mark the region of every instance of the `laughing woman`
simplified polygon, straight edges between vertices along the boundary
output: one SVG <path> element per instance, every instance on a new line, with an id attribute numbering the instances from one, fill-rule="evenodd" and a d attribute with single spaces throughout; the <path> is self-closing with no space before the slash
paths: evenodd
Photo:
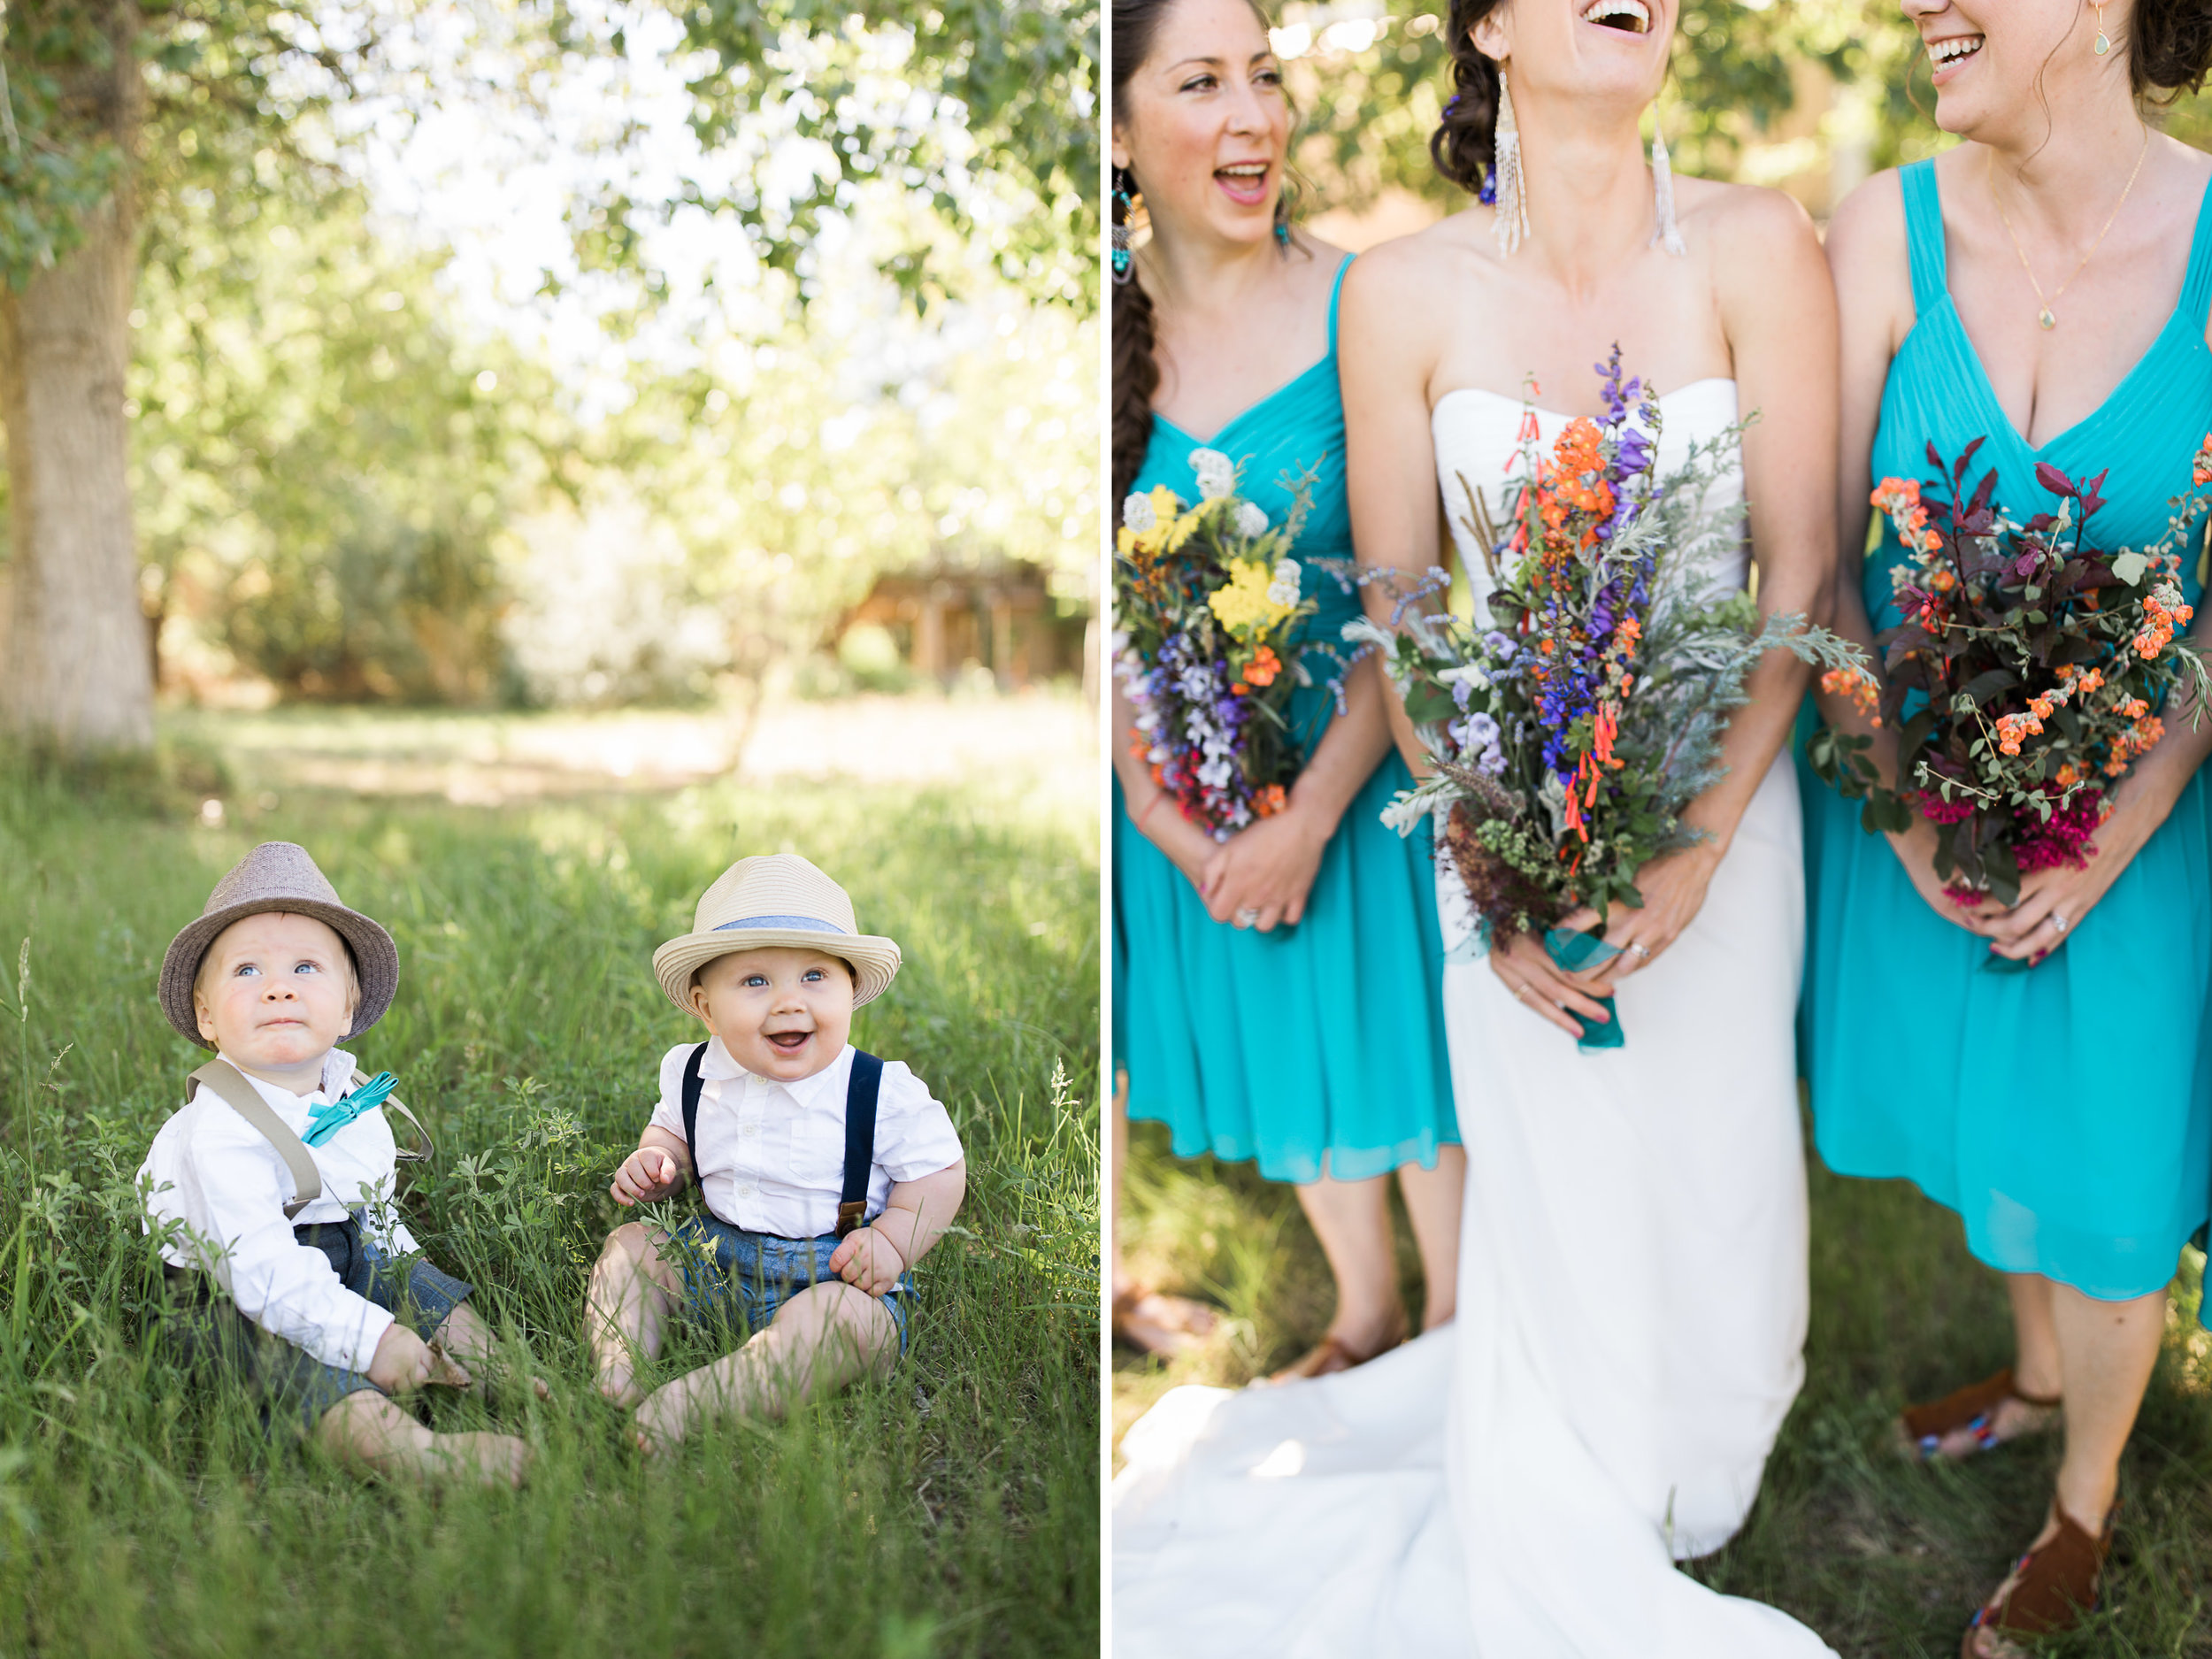
<path id="1" fill-rule="evenodd" d="M 1264 1178 L 1294 1182 L 1337 1279 L 1338 1307 L 1324 1341 L 1290 1370 L 1306 1377 L 1353 1366 L 1401 1340 L 1408 1323 L 1397 1289 L 1386 1187 L 1396 1171 L 1425 1270 L 1425 1325 L 1451 1317 L 1463 1161 L 1458 1154 L 1439 1005 L 1441 960 L 1425 843 L 1402 841 L 1377 816 L 1409 779 L 1390 748 L 1378 678 L 1365 663 L 1348 676 L 1341 714 L 1319 673 L 1290 711 L 1308 758 L 1285 809 L 1220 844 L 1184 818 L 1130 749 L 1131 711 L 1118 696 L 1114 841 L 1116 1063 L 1127 1070 L 1127 1115 L 1169 1124 L 1176 1154 L 1256 1162 Z M 1298 558 L 1350 558 L 1335 344 L 1336 296 L 1347 257 L 1290 227 L 1283 188 L 1291 117 L 1263 19 L 1248 0 L 1115 0 L 1112 140 L 1118 228 L 1141 205 L 1150 237 L 1122 258 L 1113 299 L 1115 499 L 1164 485 L 1194 502 L 1194 449 L 1215 447 L 1242 467 L 1241 490 L 1279 522 L 1291 502 L 1278 476 L 1319 468 Z M 1304 637 L 1333 641 L 1359 603 L 1309 566 L 1309 594 L 1323 589 Z M 1116 1285 L 1125 1330 L 1150 1310 L 1139 1292 Z"/>
<path id="2" fill-rule="evenodd" d="M 1944 897 L 1929 823 L 1886 845 L 1858 832 L 1854 808 L 1806 778 L 1812 924 L 1803 1018 L 1819 1149 L 1847 1175 L 1907 1178 L 1962 1217 L 1970 1250 L 2007 1278 L 2018 1341 L 2014 1366 L 1905 1417 L 1906 1433 L 1927 1457 L 1958 1457 L 2062 1424 L 2067 1443 L 2047 1523 L 1965 1634 L 1968 1659 L 2016 1652 L 2013 1638 L 2070 1627 L 2094 1601 L 2113 1528 L 2117 1470 L 2160 1346 L 2167 1287 L 2182 1243 L 2205 1218 L 2212 1104 L 2194 1080 L 2212 955 L 2212 810 L 2200 771 L 2212 731 L 2167 710 L 2166 735 L 2116 791 L 2087 867 L 2030 872 L 2014 908 L 1962 910 Z M 1865 641 L 1898 620 L 1889 574 L 1902 555 L 1892 531 L 1861 565 L 1873 477 L 1921 475 L 1927 445 L 1947 456 L 1985 438 L 1975 468 L 1996 467 L 1999 502 L 2017 519 L 2053 505 L 2034 480 L 2039 462 L 2082 478 L 2108 467 L 2100 544 L 2142 546 L 2157 539 L 2212 419 L 2212 159 L 2152 130 L 2143 117 L 2160 92 L 2200 84 L 2212 63 L 2212 18 L 2200 0 L 1906 0 L 1932 60 L 1939 127 L 1966 140 L 1940 157 L 1871 179 L 1839 208 L 1827 245 L 1842 304 L 1839 626 Z M 2040 965 L 2013 974 L 1981 971 L 1991 954 Z M 2199 603 L 2193 559 L 2183 567 L 2191 603 Z M 1855 724 L 1847 707 L 1822 710 L 1839 726 Z"/>

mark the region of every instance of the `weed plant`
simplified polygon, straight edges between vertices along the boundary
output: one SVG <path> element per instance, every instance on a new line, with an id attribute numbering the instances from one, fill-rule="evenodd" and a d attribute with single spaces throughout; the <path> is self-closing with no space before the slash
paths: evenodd
<path id="1" fill-rule="evenodd" d="M 2002 1282 L 1965 1252 L 1957 1219 L 1905 1184 L 1837 1178 L 1812 1157 L 1811 1314 L 1806 1383 L 1781 1433 L 1747 1526 L 1728 1548 L 1687 1569 L 1714 1587 L 1776 1603 L 1817 1631 L 1845 1659 L 1953 1659 L 1967 1620 L 2042 1525 L 2062 1449 L 2056 1434 L 2013 1444 L 1961 1464 L 1909 1463 L 1891 1448 L 1891 1423 L 1906 1402 L 1936 1398 L 2011 1361 L 2010 1328 Z M 1248 1167 L 1172 1159 L 1158 1125 L 1134 1125 L 1120 1222 L 1124 1248 L 1138 1279 L 1210 1300 L 1225 1311 L 1217 1336 L 1169 1366 L 1118 1349 L 1113 1385 L 1116 1435 L 1171 1385 L 1188 1381 L 1238 1386 L 1294 1357 L 1320 1336 L 1333 1310 L 1332 1280 L 1289 1187 L 1261 1181 Z M 2158 1368 L 2121 1471 L 2123 1513 L 2102 1610 L 2082 1629 L 2039 1650 L 2044 1659 L 2212 1659 L 2212 1338 L 2195 1319 L 2202 1258 L 2187 1250 Z M 1409 1307 L 1419 1310 L 1418 1259 L 1401 1216 L 1398 1259 Z"/>
<path id="2" fill-rule="evenodd" d="M 0 778 L 0 1654 L 246 1655 L 297 1647 L 339 1654 L 1093 1655 L 1097 1648 L 1097 872 L 1092 841 L 1002 800 L 821 784 L 488 810 L 300 795 L 223 826 L 116 800 L 51 767 L 15 766 Z M 433 1261 L 465 1278 L 518 1362 L 552 1381 L 549 1404 L 511 1385 L 482 1400 L 428 1390 L 421 1407 L 435 1428 L 505 1427 L 538 1448 L 525 1491 L 421 1493 L 356 1483 L 296 1440 L 272 1440 L 243 1402 L 192 1389 L 142 1337 L 160 1273 L 140 1233 L 132 1175 L 201 1054 L 170 1030 L 153 1000 L 161 953 L 223 871 L 259 839 L 305 843 L 349 902 L 383 921 L 399 942 L 403 978 L 393 1011 L 354 1048 L 369 1071 L 389 1068 L 440 1148 L 411 1178 L 403 1208 Z M 950 1110 L 970 1161 L 963 1226 L 923 1263 L 910 1351 L 888 1382 L 811 1404 L 787 1424 L 710 1430 L 657 1463 L 630 1450 L 624 1417 L 595 1394 L 580 1334 L 585 1273 L 616 1213 L 605 1185 L 650 1111 L 659 1056 L 697 1029 L 664 1001 L 649 972 L 653 945 L 687 928 L 695 895 L 736 855 L 801 850 L 848 885 L 864 926 L 899 940 L 907 963 L 891 993 L 857 1016 L 855 1041 L 909 1064 Z M 688 1332 L 673 1343 L 661 1374 L 711 1358 L 722 1333 Z"/>

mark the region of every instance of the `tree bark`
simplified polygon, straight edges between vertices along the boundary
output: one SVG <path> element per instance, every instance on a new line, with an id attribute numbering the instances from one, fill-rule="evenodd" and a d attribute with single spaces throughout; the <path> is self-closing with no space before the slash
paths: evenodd
<path id="1" fill-rule="evenodd" d="M 132 171 L 127 167 L 110 199 L 86 217 L 83 239 L 71 253 L 15 292 L 0 284 L 0 421 L 5 425 L 11 513 L 12 581 L 4 708 L 10 726 L 26 740 L 71 753 L 150 748 L 152 741 L 152 689 L 128 482 L 129 423 L 125 410 L 135 234 Z M 65 100 L 132 155 L 144 115 L 145 91 L 134 45 L 139 17 L 133 4 L 109 8 L 110 62 L 65 72 Z"/>

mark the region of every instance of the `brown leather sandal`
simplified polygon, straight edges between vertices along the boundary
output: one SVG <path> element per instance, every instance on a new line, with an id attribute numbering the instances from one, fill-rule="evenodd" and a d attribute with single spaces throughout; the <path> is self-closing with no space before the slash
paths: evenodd
<path id="1" fill-rule="evenodd" d="M 1947 1456 L 1939 1449 L 1943 1440 L 1962 1429 L 1974 1434 L 1977 1455 L 2016 1440 L 2046 1432 L 2055 1424 L 2062 1398 L 2031 1396 L 2015 1387 L 2013 1368 L 2008 1367 L 1981 1381 L 1962 1388 L 1937 1402 L 1909 1408 L 1897 1422 L 1902 1449 L 1907 1455 L 1923 1462 Z M 2010 1402 L 2051 1414 L 2011 1434 L 1999 1438 L 1993 1426 L 2001 1408 Z"/>
<path id="2" fill-rule="evenodd" d="M 1115 1340 L 1149 1356 L 1170 1358 L 1199 1345 L 1213 1330 L 1218 1319 L 1213 1309 L 1187 1298 L 1164 1294 L 1142 1286 L 1129 1286 L 1116 1294 L 1112 1302 L 1112 1333 Z"/>
<path id="3" fill-rule="evenodd" d="M 1406 1339 L 1406 1326 L 1402 1319 L 1396 1329 L 1371 1351 L 1363 1354 L 1355 1350 L 1333 1333 L 1325 1335 L 1321 1342 L 1299 1359 L 1260 1381 L 1262 1386 L 1331 1375 L 1360 1366 L 1402 1344 Z"/>
<path id="4" fill-rule="evenodd" d="M 2023 1555 L 1963 1634 L 1961 1659 L 2026 1659 L 2026 1650 L 2009 1638 L 2016 1635 L 2038 1637 L 2070 1630 L 2096 1608 L 2103 1568 L 2110 1552 L 2119 1507 L 2116 1502 L 2100 1535 L 2093 1536 L 2054 1502 L 2052 1513 L 2059 1529 L 2052 1538 Z"/>

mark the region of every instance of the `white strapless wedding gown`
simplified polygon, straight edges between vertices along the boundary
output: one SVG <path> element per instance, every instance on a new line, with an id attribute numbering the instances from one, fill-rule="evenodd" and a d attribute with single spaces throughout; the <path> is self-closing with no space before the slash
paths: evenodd
<path id="1" fill-rule="evenodd" d="M 1652 966 L 1622 979 L 1617 999 L 1626 1047 L 1590 1055 L 1516 1002 L 1486 961 L 1448 964 L 1443 992 L 1456 1102 L 1470 1167 L 1455 1322 L 1363 1367 L 1330 1379 L 1245 1392 L 1176 1388 L 1128 1431 L 1113 1500 L 1113 1647 L 1119 1659 L 1819 1659 L 1826 1645 L 1775 1608 L 1708 1591 L 1673 1563 L 1717 1548 L 1737 1532 L 1755 1496 L 1766 1456 L 1802 1378 L 1808 1227 L 1793 1034 L 1803 929 L 1799 802 L 1786 753 L 1763 779 L 1694 923 Z M 1432 424 L 1447 511 L 1479 593 L 1485 564 L 1463 526 L 1463 476 L 1500 515 L 1522 406 L 1494 394 L 1465 389 L 1440 400 Z M 1662 471 L 1737 419 L 1735 382 L 1709 379 L 1663 398 Z M 1439 879 L 1446 948 L 1472 926 L 1463 891 Z M 1564 419 L 1539 417 L 1547 448 Z"/>

